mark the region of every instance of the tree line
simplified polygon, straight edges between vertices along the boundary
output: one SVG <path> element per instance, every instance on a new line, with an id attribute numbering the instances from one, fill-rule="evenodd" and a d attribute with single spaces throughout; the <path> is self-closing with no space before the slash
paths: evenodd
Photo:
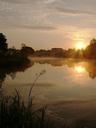
<path id="1" fill-rule="evenodd" d="M 78 49 L 78 50 L 74 48 L 70 48 L 66 50 L 67 49 L 59 48 L 53 48 L 49 50 L 43 50 L 45 49 L 37 50 L 35 51 L 34 49 L 34 54 L 33 52 L 32 56 L 47 57 L 52 57 L 67 58 L 77 58 L 84 59 L 82 58 L 91 59 L 96 59 L 96 39 L 92 39 L 89 44 L 85 49 Z"/>
<path id="2" fill-rule="evenodd" d="M 30 56 L 37 57 L 53 57 L 68 58 L 79 58 L 83 59 L 81 58 L 92 59 L 96 59 L 96 39 L 92 39 L 89 44 L 85 49 L 79 49 L 77 50 L 74 48 L 65 49 L 61 48 L 53 48 L 49 50 L 42 49 L 38 50 L 34 50 L 32 47 L 26 46 L 24 43 L 21 48 L 22 49 L 15 49 L 14 47 L 12 48 L 8 48 L 8 45 L 6 37 L 3 33 L 0 33 L 0 54 L 1 58 L 3 56 L 8 56 L 6 57 L 13 56 L 22 56 L 26 57 Z"/>

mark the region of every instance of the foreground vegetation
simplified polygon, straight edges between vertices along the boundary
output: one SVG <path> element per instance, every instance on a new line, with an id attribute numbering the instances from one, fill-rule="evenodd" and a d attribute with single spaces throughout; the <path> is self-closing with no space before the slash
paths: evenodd
<path id="1" fill-rule="evenodd" d="M 16 95 L 12 96 L 13 97 L 6 96 L 0 97 L 0 128 L 49 128 L 47 119 L 45 121 L 45 113 L 46 115 L 45 111 L 46 107 L 41 108 L 36 110 L 35 108 L 34 110 L 33 104 L 33 100 L 31 99 L 28 100 L 28 104 L 27 102 L 26 105 L 20 96 L 20 95 L 17 91 L 16 89 Z"/>
<path id="2" fill-rule="evenodd" d="M 74 122 L 69 123 L 64 120 L 62 120 L 62 125 L 59 121 L 60 124 L 58 124 L 58 121 L 52 122 L 51 118 L 49 117 L 48 116 L 46 110 L 46 106 L 38 109 L 39 108 L 34 107 L 33 100 L 32 98 L 29 98 L 27 103 L 23 100 L 17 90 L 16 89 L 16 94 L 13 96 L 4 96 L 0 97 L 0 128 L 86 128 L 95 128 L 96 126 L 96 121 L 94 120 L 88 120 L 86 119 L 82 120 L 78 119 Z"/>
<path id="3" fill-rule="evenodd" d="M 51 123 L 50 121 L 49 123 L 49 119 L 47 115 L 46 114 L 46 106 L 42 107 L 39 107 L 39 108 L 34 105 L 33 100 L 32 92 L 34 85 L 35 87 L 36 82 L 39 78 L 39 77 L 45 73 L 45 70 L 43 70 L 38 74 L 37 75 L 29 91 L 28 98 L 27 102 L 26 100 L 25 102 L 24 100 L 21 96 L 19 92 L 19 90 L 18 92 L 16 88 L 15 90 L 15 94 L 12 96 L 8 96 L 4 95 L 2 88 L 0 90 L 0 128 L 49 128 L 53 127 Z"/>

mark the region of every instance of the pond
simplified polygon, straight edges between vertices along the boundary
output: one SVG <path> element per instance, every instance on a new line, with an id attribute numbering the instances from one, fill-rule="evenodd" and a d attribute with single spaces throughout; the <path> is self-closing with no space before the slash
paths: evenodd
<path id="1" fill-rule="evenodd" d="M 36 58 L 32 59 L 31 57 L 32 64 L 34 61 L 34 64 L 30 67 L 24 71 L 20 72 L 21 71 L 18 71 L 12 74 L 13 73 L 11 73 L 7 75 L 3 85 L 9 92 L 13 90 L 15 89 L 13 88 L 19 88 L 24 94 L 28 93 L 28 89 L 32 86 L 33 82 L 35 79 L 37 74 L 38 74 L 44 70 L 47 72 L 39 78 L 36 83 L 36 84 L 33 89 L 34 94 L 38 95 L 41 99 L 47 100 L 49 101 L 54 100 L 86 100 L 95 99 L 96 97 L 96 78 L 95 80 L 96 74 L 96 62 L 94 61 L 83 61 L 70 59 L 42 58 Z"/>
<path id="2" fill-rule="evenodd" d="M 63 118 L 70 119 L 77 119 L 83 117 L 83 118 L 87 116 L 90 117 L 94 118 L 94 111 L 96 114 L 96 101 L 95 103 L 96 95 L 96 63 L 94 60 L 88 61 L 90 60 L 80 60 L 70 59 L 50 58 L 30 58 L 32 63 L 32 67 L 26 68 L 26 70 L 13 72 L 6 75 L 5 79 L 1 77 L 1 81 L 3 81 L 2 86 L 3 89 L 4 87 L 4 91 L 9 94 L 13 94 L 15 88 L 18 89 L 23 98 L 25 98 L 28 96 L 29 92 L 30 89 L 33 84 L 34 81 L 40 72 L 45 71 L 46 71 L 44 74 L 39 77 L 33 88 L 32 95 L 35 96 L 35 101 L 40 104 L 45 105 L 45 104 L 49 105 L 49 108 L 51 112 L 55 112 L 55 114 L 60 115 L 62 119 Z M 1 76 L 4 75 L 2 70 L 1 75 Z"/>

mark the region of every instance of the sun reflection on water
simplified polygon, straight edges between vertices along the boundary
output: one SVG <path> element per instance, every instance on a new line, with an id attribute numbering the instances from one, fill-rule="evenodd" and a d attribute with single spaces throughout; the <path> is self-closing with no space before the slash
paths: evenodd
<path id="1" fill-rule="evenodd" d="M 77 73 L 82 74 L 86 72 L 86 70 L 84 66 L 80 65 L 76 65 L 74 68 L 74 69 L 76 72 Z"/>

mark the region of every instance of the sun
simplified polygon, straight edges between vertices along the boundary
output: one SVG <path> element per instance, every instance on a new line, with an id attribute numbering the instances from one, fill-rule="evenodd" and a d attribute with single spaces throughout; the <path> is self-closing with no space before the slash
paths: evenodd
<path id="1" fill-rule="evenodd" d="M 75 46 L 76 49 L 84 49 L 86 46 L 84 42 L 82 41 L 78 41 Z"/>

